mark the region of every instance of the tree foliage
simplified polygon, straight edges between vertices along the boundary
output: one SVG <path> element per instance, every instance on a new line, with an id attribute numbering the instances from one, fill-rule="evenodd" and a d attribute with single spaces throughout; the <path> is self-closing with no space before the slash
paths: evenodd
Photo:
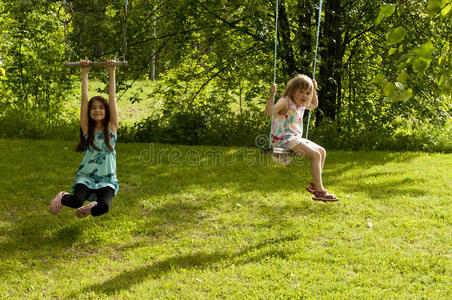
<path id="1" fill-rule="evenodd" d="M 0 106 L 3 113 L 8 109 L 16 109 L 23 112 L 25 117 L 30 113 L 43 113 L 48 124 L 56 121 L 61 107 L 65 92 L 70 86 L 70 78 L 63 73 L 54 71 L 61 68 L 61 63 L 64 53 L 64 46 L 61 42 L 62 38 L 62 32 L 59 24 L 55 17 L 55 6 L 45 1 L 5 1 L 0 5 L 0 35 L 1 39 L 0 52 L 1 69 L 0 74 Z"/>
<path id="2" fill-rule="evenodd" d="M 198 127 L 208 129 L 213 119 L 244 120 L 236 117 L 242 115 L 252 119 L 262 110 L 273 75 L 275 18 L 278 11 L 278 26 L 276 68 L 279 91 L 295 73 L 304 73 L 312 76 L 319 1 L 313 0 L 280 0 L 278 8 L 275 1 L 253 0 L 246 1 L 232 0 L 128 0 L 127 19 L 124 23 L 124 0 L 74 0 L 69 1 L 75 15 L 69 29 L 68 39 L 73 61 L 85 58 L 100 60 L 114 57 L 121 59 L 125 53 L 130 67 L 119 71 L 130 81 L 152 78 L 152 67 L 155 63 L 159 86 L 151 96 L 162 100 L 160 115 L 166 117 L 160 121 L 172 124 L 177 120 L 205 120 Z M 384 1 L 354 0 L 325 1 L 321 19 L 321 27 L 316 76 L 319 86 L 320 107 L 315 112 L 316 137 L 327 141 L 341 136 L 340 145 L 357 144 L 366 137 L 374 136 L 368 144 L 376 144 L 415 124 L 445 125 L 451 114 L 452 56 L 450 36 L 452 36 L 452 4 L 447 0 Z M 56 15 L 62 1 L 5 0 L 1 2 L 0 29 L 1 41 L 0 56 L 0 104 L 3 108 L 10 105 L 27 110 L 36 109 L 47 111 L 50 119 L 55 117 L 73 74 L 61 68 L 64 57 L 64 30 Z M 127 48 L 123 47 L 123 31 L 127 32 Z M 255 128 L 265 128 L 265 121 L 259 120 Z M 121 81 L 119 91 L 128 87 Z"/>

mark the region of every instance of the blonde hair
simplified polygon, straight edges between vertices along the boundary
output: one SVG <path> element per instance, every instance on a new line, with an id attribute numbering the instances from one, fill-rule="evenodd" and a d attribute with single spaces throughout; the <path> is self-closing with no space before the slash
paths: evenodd
<path id="1" fill-rule="evenodd" d="M 298 74 L 289 81 L 286 87 L 284 92 L 283 97 L 293 99 L 293 96 L 296 90 L 303 90 L 309 88 L 312 92 L 314 88 L 312 81 L 312 80 L 309 76 L 302 74 Z"/>

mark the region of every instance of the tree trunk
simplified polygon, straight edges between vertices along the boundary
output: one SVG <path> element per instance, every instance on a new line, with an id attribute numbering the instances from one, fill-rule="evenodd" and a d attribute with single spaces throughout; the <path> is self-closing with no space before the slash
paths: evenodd
<path id="1" fill-rule="evenodd" d="M 305 74 L 310 74 L 311 70 L 309 70 L 307 66 L 309 66 L 313 60 L 312 49 L 312 20 L 314 16 L 314 8 L 311 0 L 298 1 L 298 24 L 299 28 L 297 33 L 299 41 L 299 55 L 302 68 L 301 67 L 301 72 Z"/>
<path id="2" fill-rule="evenodd" d="M 341 69 L 343 52 L 342 49 L 341 24 L 341 0 L 337 0 L 335 1 L 327 1 L 325 9 L 325 21 L 323 24 L 323 35 L 321 41 L 321 47 L 320 74 L 319 87 L 320 85 L 319 98 L 319 108 L 322 112 L 317 114 L 316 125 L 320 124 L 324 116 L 325 116 L 335 121 L 336 115 L 340 99 L 338 99 L 341 81 Z"/>
<path id="3" fill-rule="evenodd" d="M 278 53 L 285 63 L 285 70 L 286 76 L 291 77 L 295 75 L 299 70 L 297 69 L 292 47 L 292 41 L 290 35 L 291 30 L 285 5 L 284 1 L 280 1 L 278 11 L 279 17 L 278 27 L 279 25 L 278 32 L 280 37 L 281 37 L 279 45 L 279 49 Z"/>
<path id="4" fill-rule="evenodd" d="M 23 97 L 25 105 L 25 110 L 28 111 L 28 94 L 26 86 L 23 64 L 22 63 L 22 41 L 19 45 L 19 66 L 20 80 L 21 88 L 23 92 Z"/>

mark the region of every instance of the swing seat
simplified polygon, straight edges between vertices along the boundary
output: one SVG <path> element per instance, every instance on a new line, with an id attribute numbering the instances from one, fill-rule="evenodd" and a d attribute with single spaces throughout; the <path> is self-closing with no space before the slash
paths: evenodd
<path id="1" fill-rule="evenodd" d="M 274 154 L 283 155 L 295 155 L 295 154 L 292 150 L 284 148 L 276 147 L 274 147 L 272 151 Z"/>
<path id="2" fill-rule="evenodd" d="M 296 155 L 293 151 L 285 148 L 278 147 L 275 147 L 271 148 L 260 148 L 260 152 L 263 153 L 271 153 L 281 155 Z"/>
<path id="3" fill-rule="evenodd" d="M 274 148 L 260 148 L 262 154 L 263 153 L 271 153 L 281 155 L 297 155 L 296 153 L 289 149 L 277 147 L 272 147 Z"/>
<path id="4" fill-rule="evenodd" d="M 292 151 L 286 148 L 274 147 L 272 150 L 272 158 L 274 162 L 282 165 L 286 167 L 288 167 L 292 160 L 293 156 L 297 155 Z"/>

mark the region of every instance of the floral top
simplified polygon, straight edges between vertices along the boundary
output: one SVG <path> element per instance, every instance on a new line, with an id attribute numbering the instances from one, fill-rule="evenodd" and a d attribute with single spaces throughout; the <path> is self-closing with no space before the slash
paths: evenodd
<path id="1" fill-rule="evenodd" d="M 285 115 L 274 115 L 272 123 L 271 131 L 272 147 L 278 147 L 287 149 L 291 149 L 302 141 L 303 127 L 303 117 L 305 109 L 305 106 L 297 106 L 293 101 L 294 100 L 289 99 L 288 102 L 289 109 Z"/>
<path id="2" fill-rule="evenodd" d="M 97 131 L 95 134 L 94 145 L 102 151 L 98 151 L 89 147 L 84 153 L 83 161 L 81 163 L 75 175 L 75 181 L 71 191 L 73 192 L 76 184 L 83 184 L 92 189 L 98 189 L 108 187 L 114 189 L 114 195 L 116 195 L 119 188 L 118 181 L 116 175 L 116 151 L 111 152 L 105 142 L 103 131 Z M 110 130 L 109 129 L 110 137 L 110 142 L 114 150 L 117 138 L 117 135 Z M 87 139 L 89 135 L 85 134 L 85 139 Z"/>

